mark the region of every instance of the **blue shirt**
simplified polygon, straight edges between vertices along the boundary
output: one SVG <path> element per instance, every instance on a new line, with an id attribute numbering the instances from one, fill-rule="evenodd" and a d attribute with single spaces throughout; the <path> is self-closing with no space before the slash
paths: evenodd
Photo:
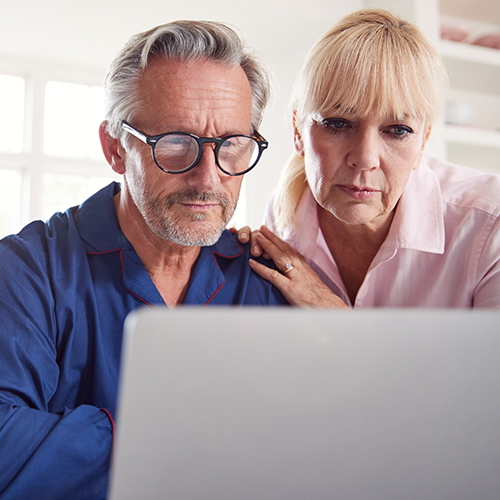
<path id="1" fill-rule="evenodd" d="M 113 203 L 113 195 L 119 191 L 119 184 L 111 184 L 79 206 L 55 215 L 46 223 L 38 221 L 30 224 L 17 235 L 4 238 L 0 244 L 0 489 L 2 499 L 20 498 L 55 499 L 97 499 L 106 497 L 108 471 L 113 442 L 113 419 L 115 412 L 124 319 L 129 312 L 140 306 L 165 305 L 163 300 L 133 248 L 120 230 Z M 184 303 L 198 305 L 281 305 L 287 303 L 280 292 L 253 272 L 248 265 L 249 245 L 240 245 L 226 230 L 217 245 L 202 248 L 191 277 Z"/>

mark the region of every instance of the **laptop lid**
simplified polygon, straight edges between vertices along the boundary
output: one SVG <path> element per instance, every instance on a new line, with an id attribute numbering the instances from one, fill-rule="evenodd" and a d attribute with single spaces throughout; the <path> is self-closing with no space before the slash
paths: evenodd
<path id="1" fill-rule="evenodd" d="M 391 310 L 331 311 L 278 308 L 214 308 L 205 310 L 182 308 L 173 310 L 142 309 L 132 314 L 126 323 L 117 427 L 117 449 L 110 488 L 110 500 L 163 499 L 274 500 L 333 499 L 497 499 L 500 494 L 500 312 L 491 311 L 439 310 Z"/>

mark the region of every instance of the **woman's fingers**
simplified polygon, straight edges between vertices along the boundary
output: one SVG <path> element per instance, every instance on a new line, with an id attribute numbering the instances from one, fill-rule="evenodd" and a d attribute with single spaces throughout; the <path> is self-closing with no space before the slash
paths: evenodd
<path id="1" fill-rule="evenodd" d="M 251 255 L 254 257 L 258 257 L 262 255 L 265 257 L 266 258 L 270 258 L 265 254 L 263 255 L 263 250 L 259 243 L 258 237 L 260 233 L 259 229 L 254 231 L 252 231 L 250 238 L 251 244 L 250 242 L 251 248 Z"/>
<path id="2" fill-rule="evenodd" d="M 325 285 L 316 273 L 312 270 L 304 257 L 289 245 L 263 226 L 257 239 L 264 252 L 268 253 L 278 269 L 274 270 L 253 260 L 249 261 L 252 269 L 279 289 L 291 305 L 302 306 L 334 308 L 347 308 L 348 306 Z"/>
<path id="3" fill-rule="evenodd" d="M 261 232 L 256 238 L 261 248 L 274 262 L 277 268 L 285 274 L 287 274 L 292 271 L 295 266 L 306 262 L 302 255 L 287 243 L 281 239 L 266 227 L 262 225 Z"/>
<path id="4" fill-rule="evenodd" d="M 323 283 L 319 277 L 309 266 L 291 271 L 285 275 L 258 262 L 250 259 L 249 264 L 254 271 L 278 288 L 290 304 L 294 306 L 324 308 L 350 308 L 337 296 Z"/>
<path id="5" fill-rule="evenodd" d="M 249 226 L 245 226 L 239 229 L 233 227 L 228 230 L 233 234 L 237 234 L 238 240 L 240 243 L 245 244 L 250 241 L 251 255 L 254 257 L 258 257 L 262 255 L 262 249 L 257 241 L 257 235 L 259 234 L 259 230 L 252 231 Z M 264 258 L 268 258 L 265 254 Z"/>
<path id="6" fill-rule="evenodd" d="M 233 234 L 237 234 L 238 240 L 240 242 L 244 244 L 248 242 L 250 238 L 251 230 L 249 226 L 245 226 L 239 229 L 233 227 L 228 230 Z"/>
<path id="7" fill-rule="evenodd" d="M 255 271 L 262 277 L 271 283 L 283 292 L 282 288 L 286 286 L 286 279 L 280 272 L 275 269 L 271 268 L 252 259 L 250 259 L 249 262 L 251 268 Z"/>
<path id="8" fill-rule="evenodd" d="M 283 272 L 287 269 L 287 273 L 291 271 L 290 266 L 293 267 L 293 263 L 290 256 L 282 250 L 274 243 L 262 234 L 258 234 L 256 238 L 259 245 L 266 254 L 272 259 L 278 269 Z"/>

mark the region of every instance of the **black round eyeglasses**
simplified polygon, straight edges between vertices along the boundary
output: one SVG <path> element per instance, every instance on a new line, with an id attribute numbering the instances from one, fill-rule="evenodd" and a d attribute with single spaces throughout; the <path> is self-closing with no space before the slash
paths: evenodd
<path id="1" fill-rule="evenodd" d="M 122 121 L 122 128 L 151 147 L 153 158 L 157 166 L 166 173 L 175 174 L 185 173 L 195 167 L 203 154 L 203 146 L 207 143 L 217 145 L 214 149 L 216 164 L 225 174 L 233 176 L 242 175 L 253 169 L 260 159 L 264 150 L 268 147 L 268 143 L 257 131 L 253 136 L 237 134 L 220 138 L 210 137 L 199 137 L 193 134 L 182 132 L 171 132 L 149 137 Z"/>

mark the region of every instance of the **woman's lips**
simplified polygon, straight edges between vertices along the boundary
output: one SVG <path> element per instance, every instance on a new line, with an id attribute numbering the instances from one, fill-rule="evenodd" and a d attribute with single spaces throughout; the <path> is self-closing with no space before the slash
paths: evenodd
<path id="1" fill-rule="evenodd" d="M 362 187 L 358 187 L 350 185 L 338 185 L 337 187 L 346 194 L 352 198 L 359 200 L 363 200 L 371 198 L 376 195 L 378 191 L 373 189 Z"/>

